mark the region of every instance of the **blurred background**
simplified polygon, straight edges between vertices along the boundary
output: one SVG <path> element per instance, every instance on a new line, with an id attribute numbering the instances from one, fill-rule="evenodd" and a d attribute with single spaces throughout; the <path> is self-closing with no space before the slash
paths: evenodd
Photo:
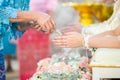
<path id="1" fill-rule="evenodd" d="M 37 66 L 37 62 L 42 59 L 61 52 L 61 49 L 57 47 L 56 47 L 51 43 L 51 39 L 50 35 L 39 32 L 37 32 L 31 29 L 30 29 L 26 31 L 22 38 L 21 38 L 17 40 L 12 40 L 12 45 L 9 45 L 10 52 L 5 52 L 6 54 L 6 58 L 5 63 L 6 61 L 7 80 L 25 80 L 31 77 L 36 70 Z M 106 2 L 106 0 L 31 0 L 30 5 L 30 10 L 33 11 L 42 11 L 46 13 L 47 13 L 53 17 L 55 21 L 57 26 L 57 30 L 59 30 L 68 24 L 76 22 L 76 23 L 80 23 L 85 26 L 89 26 L 91 24 L 102 22 L 106 20 L 112 15 L 113 9 L 113 4 L 110 2 Z M 11 48 L 13 49 L 10 49 Z"/>

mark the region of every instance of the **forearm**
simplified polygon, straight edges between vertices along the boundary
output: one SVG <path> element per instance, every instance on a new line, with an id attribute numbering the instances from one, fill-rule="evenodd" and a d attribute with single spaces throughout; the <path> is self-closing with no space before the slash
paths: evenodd
<path id="1" fill-rule="evenodd" d="M 98 34 L 94 35 L 94 37 L 99 37 L 112 36 L 116 36 L 114 32 L 114 30 L 109 31 Z"/>
<path id="2" fill-rule="evenodd" d="M 116 29 L 109 31 L 98 34 L 93 36 L 89 38 L 89 43 L 90 47 L 103 48 L 120 48 L 120 39 L 119 41 L 118 36 L 120 36 L 120 28 L 119 25 Z"/>
<path id="3" fill-rule="evenodd" d="M 98 37 L 92 36 L 94 37 L 90 37 L 89 40 L 89 47 L 94 48 L 120 48 L 120 43 L 119 39 L 115 36 L 107 37 Z"/>
<path id="4" fill-rule="evenodd" d="M 39 19 L 39 16 L 35 16 L 39 14 L 40 15 L 42 13 L 38 12 L 26 11 L 18 11 L 17 14 L 17 18 L 10 18 L 10 22 L 14 23 L 15 22 L 24 22 L 35 21 L 38 17 Z"/>
<path id="5" fill-rule="evenodd" d="M 116 29 L 108 31 L 95 35 L 94 37 L 98 37 L 111 36 L 119 36 L 120 34 L 120 29 L 119 25 Z"/>

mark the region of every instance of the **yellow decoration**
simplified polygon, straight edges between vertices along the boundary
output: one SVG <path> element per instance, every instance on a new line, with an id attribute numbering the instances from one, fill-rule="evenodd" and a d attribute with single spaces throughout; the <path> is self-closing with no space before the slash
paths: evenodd
<path id="1" fill-rule="evenodd" d="M 104 4 L 100 3 L 63 3 L 63 6 L 70 6 L 74 8 L 75 10 L 79 12 L 80 20 L 81 23 L 85 26 L 87 26 L 96 22 L 101 22 L 108 19 L 112 14 L 113 10 L 113 7 L 112 6 L 108 6 Z"/>

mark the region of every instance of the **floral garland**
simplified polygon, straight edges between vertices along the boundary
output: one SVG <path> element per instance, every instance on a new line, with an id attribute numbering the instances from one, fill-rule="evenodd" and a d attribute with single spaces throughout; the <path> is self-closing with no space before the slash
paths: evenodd
<path id="1" fill-rule="evenodd" d="M 91 80 L 91 72 L 87 63 L 89 62 L 89 59 L 86 57 L 82 57 L 81 59 L 80 55 L 76 54 L 71 54 L 65 55 L 66 54 L 62 55 L 55 55 L 51 57 L 53 58 L 47 58 L 42 60 L 38 63 L 38 67 L 36 73 L 28 80 Z"/>

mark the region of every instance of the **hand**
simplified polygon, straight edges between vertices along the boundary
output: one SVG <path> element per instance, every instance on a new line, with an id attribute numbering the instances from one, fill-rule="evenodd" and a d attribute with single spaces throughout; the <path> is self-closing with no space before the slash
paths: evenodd
<path id="1" fill-rule="evenodd" d="M 49 33 L 46 31 L 44 30 L 46 29 L 41 29 L 43 28 L 39 26 L 41 25 L 35 24 L 31 24 L 30 27 L 31 28 L 39 32 Z"/>
<path id="2" fill-rule="evenodd" d="M 35 28 L 39 31 L 40 30 L 41 31 L 42 30 L 42 31 L 47 31 L 48 33 L 51 33 L 54 32 L 56 28 L 55 24 L 52 18 L 48 14 L 42 13 L 39 14 L 39 16 L 37 17 L 36 23 L 37 24 Z M 36 15 L 37 16 L 37 15 Z"/>
<path id="3" fill-rule="evenodd" d="M 32 24 L 31 27 L 33 29 L 40 32 L 42 31 L 42 27 L 39 26 L 41 25 L 36 24 Z"/>
<path id="4" fill-rule="evenodd" d="M 64 28 L 62 29 L 61 30 L 62 33 L 64 34 L 68 32 L 79 32 L 80 33 L 83 26 L 79 23 L 72 23 L 70 24 Z"/>
<path id="5" fill-rule="evenodd" d="M 18 26 L 17 25 L 17 30 L 20 31 L 24 31 L 29 29 L 30 27 L 31 29 L 31 24 L 28 22 L 20 22 Z"/>
<path id="6" fill-rule="evenodd" d="M 76 32 L 68 32 L 70 33 L 66 33 L 65 35 L 57 37 L 55 37 L 53 41 L 56 46 L 58 46 L 62 48 L 74 48 L 82 46 L 83 40 L 83 36 L 80 34 Z"/>
<path id="7" fill-rule="evenodd" d="M 37 28 L 37 30 L 43 30 L 48 31 L 46 32 L 50 33 L 54 31 L 56 27 L 54 21 L 53 20 L 48 14 L 41 12 L 27 11 L 17 11 L 17 18 L 13 19 L 15 18 L 10 18 L 10 22 L 14 23 L 15 22 L 28 22 L 32 21 L 36 23 L 36 25 L 40 25 L 39 26 L 40 27 L 42 28 L 38 29 L 38 27 Z"/>
<path id="8" fill-rule="evenodd" d="M 22 31 L 28 30 L 30 28 L 35 29 L 37 31 L 41 31 L 42 33 L 41 27 L 39 25 L 32 23 L 34 22 L 30 23 L 30 22 L 25 23 L 27 22 L 22 22 L 21 24 L 20 22 L 17 28 L 17 30 Z"/>

